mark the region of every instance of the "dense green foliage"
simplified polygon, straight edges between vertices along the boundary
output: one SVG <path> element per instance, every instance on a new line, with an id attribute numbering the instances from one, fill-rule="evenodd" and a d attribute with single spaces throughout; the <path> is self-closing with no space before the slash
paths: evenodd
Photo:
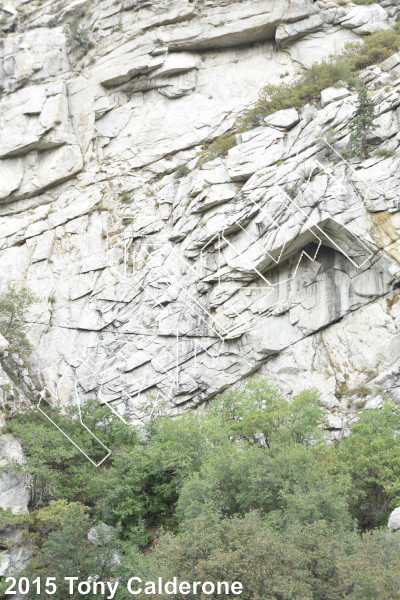
<path id="1" fill-rule="evenodd" d="M 400 566 L 399 538 L 385 529 L 388 514 L 400 501 L 400 409 L 386 401 L 382 409 L 365 411 L 344 443 L 328 445 L 324 431 L 325 416 L 314 390 L 303 393 L 288 402 L 271 381 L 255 378 L 243 391 L 233 388 L 215 400 L 205 412 L 191 412 L 175 419 L 162 413 L 151 420 L 143 431 L 127 427 L 106 408 L 91 400 L 82 409 L 82 419 L 113 452 L 97 470 L 44 416 L 32 411 L 9 421 L 8 429 L 21 440 L 27 457 L 26 469 L 34 475 L 32 509 L 29 515 L 15 516 L 3 511 L 2 520 L 24 525 L 34 551 L 27 576 L 43 574 L 60 578 L 78 569 L 81 580 L 94 573 L 105 581 L 119 576 L 122 582 L 134 575 L 153 580 L 160 576 L 189 580 L 242 581 L 244 600 L 377 600 L 400 599 L 398 571 Z M 99 458 L 101 450 L 78 422 L 73 408 L 60 416 L 49 410 L 49 415 L 91 456 Z M 85 538 L 90 527 L 99 522 L 115 527 L 115 535 L 94 545 Z M 131 597 L 122 584 L 116 596 L 120 600 Z M 66 591 L 61 587 L 54 598 L 62 600 Z M 116 551 L 121 553 L 119 562 L 112 559 Z"/>
<path id="2" fill-rule="evenodd" d="M 228 153 L 226 152 L 236 144 L 234 132 L 243 132 L 263 124 L 264 119 L 269 115 L 279 110 L 293 107 L 299 109 L 308 103 L 319 102 L 322 89 L 337 85 L 356 85 L 359 72 L 368 66 L 381 62 L 396 52 L 400 46 L 400 23 L 392 29 L 377 31 L 366 37 L 363 42 L 351 42 L 347 44 L 344 51 L 314 64 L 295 80 L 289 83 L 269 84 L 262 89 L 259 99 L 252 108 L 247 109 L 231 131 L 224 133 L 209 144 L 204 146 L 200 154 L 199 165 Z"/>
<path id="3" fill-rule="evenodd" d="M 26 353 L 31 348 L 26 337 L 26 330 L 25 319 L 27 310 L 37 299 L 34 293 L 27 287 L 20 287 L 15 284 L 9 284 L 6 290 L 0 296 L 0 332 L 7 340 L 10 344 L 9 350 L 12 352 L 16 350 L 21 354 Z"/>
<path id="4" fill-rule="evenodd" d="M 375 110 L 375 106 L 372 100 L 368 96 L 368 91 L 364 86 L 358 89 L 358 100 L 356 110 L 350 124 L 349 128 L 352 133 L 351 136 L 350 141 L 353 154 L 358 155 L 364 154 L 364 158 L 368 158 L 371 147 L 370 138 L 371 134 L 378 126 L 374 124 L 374 120 L 376 117 Z"/>

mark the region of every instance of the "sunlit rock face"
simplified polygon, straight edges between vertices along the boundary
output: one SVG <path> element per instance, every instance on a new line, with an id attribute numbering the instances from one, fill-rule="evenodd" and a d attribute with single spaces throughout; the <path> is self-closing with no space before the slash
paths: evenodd
<path id="1" fill-rule="evenodd" d="M 345 431 L 358 405 L 375 406 L 385 394 L 399 400 L 399 323 L 399 153 L 400 59 L 397 55 L 363 73 L 378 113 L 374 135 L 377 146 L 393 152 L 350 163 L 340 158 L 349 138 L 348 124 L 355 110 L 356 94 L 344 85 L 322 91 L 320 104 L 271 114 L 262 126 L 239 135 L 227 155 L 201 165 L 197 157 L 202 145 L 229 130 L 245 108 L 253 105 L 264 85 L 292 81 L 304 68 L 368 34 L 394 25 L 398 9 L 392 1 L 358 7 L 312 0 L 175 1 L 44 1 L 40 5 L 14 0 L 0 8 L 5 33 L 0 51 L 0 289 L 10 281 L 24 282 L 41 297 L 27 316 L 32 347 L 29 366 L 39 391 L 45 388 L 60 405 L 95 396 L 114 405 L 124 417 L 133 419 L 147 398 L 163 398 L 173 412 L 202 404 L 231 384 L 243 382 L 254 373 L 274 377 L 288 395 L 313 386 L 321 389 L 321 402 L 332 411 L 331 430 Z M 80 43 L 71 43 L 71 21 L 80 29 Z M 328 143 L 327 130 L 337 128 L 336 140 Z"/>

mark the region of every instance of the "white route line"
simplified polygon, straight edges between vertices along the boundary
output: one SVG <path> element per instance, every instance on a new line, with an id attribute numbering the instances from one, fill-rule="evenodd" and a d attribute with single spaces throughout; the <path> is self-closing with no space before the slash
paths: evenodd
<path id="1" fill-rule="evenodd" d="M 112 453 L 110 449 L 83 423 L 82 418 L 80 400 L 77 390 L 75 385 L 75 391 L 78 401 L 77 403 L 79 415 L 79 419 L 81 424 L 96 441 L 105 449 L 107 453 L 100 461 L 96 463 L 75 441 L 71 439 L 69 435 L 56 423 L 54 421 L 45 411 L 40 408 L 40 404 L 43 398 L 42 395 L 40 398 L 36 407 L 44 417 L 50 421 L 60 432 L 67 439 L 79 450 L 82 454 L 86 458 L 96 467 L 99 467 Z M 42 393 L 46 391 L 50 393 L 54 398 L 55 396 L 49 388 L 45 387 Z"/>
<path id="2" fill-rule="evenodd" d="M 200 250 L 200 269 L 204 271 L 204 251 L 214 241 L 218 241 L 218 261 L 219 265 L 218 284 L 214 290 L 218 290 L 218 285 L 223 287 L 222 292 L 231 290 L 237 292 L 253 289 L 253 286 L 222 286 L 220 270 L 221 238 L 236 253 L 237 257 L 246 261 L 247 268 L 251 270 L 272 289 L 263 297 L 267 297 L 272 292 L 273 288 L 293 280 L 296 276 L 301 262 L 304 256 L 314 263 L 316 259 L 324 238 L 350 261 L 353 266 L 360 268 L 373 256 L 373 252 L 367 248 L 360 238 L 348 230 L 345 225 L 339 224 L 347 233 L 349 237 L 354 237 L 367 253 L 367 256 L 360 265 L 324 231 L 315 221 L 305 229 L 315 237 L 318 245 L 313 257 L 303 248 L 294 271 L 291 277 L 276 283 L 269 281 L 257 268 L 254 263 L 250 263 L 243 252 L 237 249 L 234 243 L 227 239 L 224 229 L 221 233 L 216 233 Z M 310 216 L 290 198 L 288 194 L 281 190 L 280 186 L 273 186 L 272 191 L 276 189 L 278 198 L 283 196 L 285 201 L 280 205 L 291 212 L 300 228 L 309 220 Z M 273 217 L 266 213 L 266 207 L 261 207 L 259 203 L 249 197 L 248 199 L 257 209 L 259 215 L 264 216 L 282 233 L 284 239 L 277 259 L 262 246 L 262 254 L 268 255 L 275 265 L 279 264 L 288 241 L 287 234 Z M 238 227 L 255 244 L 261 245 L 258 239 L 253 236 L 238 221 L 229 225 L 230 230 L 233 226 Z M 233 312 L 248 326 L 248 322 L 233 308 Z M 304 219 L 300 221 L 298 217 L 299 213 L 303 215 Z M 316 200 L 314 194 L 308 189 L 308 193 Z M 245 310 L 253 303 L 251 299 Z M 316 234 L 313 228 L 317 230 L 320 235 Z M 258 292 L 262 287 L 257 286 Z M 291 205 L 295 206 L 294 210 Z"/>
<path id="3" fill-rule="evenodd" d="M 376 185 L 363 179 L 363 173 L 354 169 L 352 165 L 348 162 L 346 158 L 341 155 L 323 136 L 319 136 L 321 137 L 316 138 L 316 141 L 321 140 L 334 152 L 347 167 L 351 170 L 352 174 L 357 174 L 361 176 L 359 181 L 363 183 L 367 186 L 366 194 L 363 198 L 364 205 L 369 195 L 370 190 L 375 190 L 380 195 L 385 196 L 385 191 L 380 184 Z M 315 159 L 317 164 L 326 175 L 331 178 L 342 187 L 342 191 L 348 192 L 344 185 L 345 172 L 342 177 L 342 182 L 339 178 L 332 175 L 318 159 Z M 351 182 L 353 187 L 356 187 L 354 183 L 355 182 Z"/>
<path id="4" fill-rule="evenodd" d="M 105 384 L 104 379 L 105 375 L 116 367 L 114 362 L 108 367 L 104 369 L 104 364 L 114 361 L 115 356 L 108 357 L 101 361 L 95 363 L 90 359 L 90 355 L 96 352 L 103 344 L 106 345 L 106 341 L 103 340 L 95 346 L 89 356 L 83 360 L 79 367 L 90 364 L 99 369 L 97 371 L 93 371 L 86 375 L 78 377 L 80 382 L 85 379 L 94 378 L 102 372 L 102 378 L 98 393 L 99 397 L 103 392 L 103 388 Z M 142 392 L 145 386 L 142 384 L 139 389 L 139 391 L 131 395 L 123 388 L 121 388 L 121 392 L 129 399 L 136 397 Z M 156 369 L 162 370 L 169 378 L 169 374 L 161 365 L 157 365 L 155 357 L 151 357 L 151 365 L 155 365 Z M 120 348 L 119 351 L 123 355 L 119 362 L 122 360 L 126 360 L 130 357 L 124 353 L 124 348 Z M 148 377 L 143 377 L 135 381 L 140 384 L 143 382 L 148 381 Z M 114 412 L 115 412 L 108 400 L 104 399 L 103 402 Z M 129 425 L 123 417 L 117 413 L 115 413 L 121 421 L 128 425 Z M 129 340 L 121 340 L 125 345 L 130 343 Z M 147 388 L 155 387 L 157 383 L 151 385 L 147 385 Z"/>
<path id="5" fill-rule="evenodd" d="M 311 228 L 316 229 L 355 266 L 359 268 L 373 255 L 358 237 L 359 243 L 371 254 L 359 265 L 324 231 L 315 223 L 306 228 L 316 240 L 318 245 L 313 257 L 303 249 L 297 262 L 293 275 L 285 280 L 274 283 L 270 281 L 252 264 L 245 257 L 225 235 L 225 231 L 214 235 L 202 248 L 200 254 L 200 267 L 203 271 L 203 264 L 204 250 L 217 238 L 220 243 L 221 237 L 228 246 L 232 248 L 236 254 L 247 262 L 247 267 L 255 273 L 269 288 L 267 295 L 271 293 L 274 287 L 292 280 L 296 277 L 301 262 L 304 256 L 314 263 L 322 243 L 321 239 Z M 214 324 L 212 329 L 219 337 L 223 339 L 218 330 L 222 330 L 222 335 L 227 336 L 237 329 L 238 325 L 228 330 L 206 309 L 196 299 L 176 277 L 166 269 L 165 273 L 171 284 L 177 286 L 180 290 L 178 296 L 209 328 L 210 322 Z M 310 218 L 285 192 L 284 194 L 278 186 L 279 194 L 283 196 L 285 201 L 283 205 L 285 209 L 289 209 L 300 226 Z M 221 285 L 221 273 L 218 277 L 218 285 L 222 287 L 222 292 L 232 291 L 236 292 L 250 290 L 264 291 L 262 286 L 245 286 Z M 181 256 L 176 251 L 173 247 L 168 248 L 178 261 L 193 272 L 198 279 L 202 279 L 202 274 Z M 258 209 L 259 214 L 267 217 L 281 233 L 282 229 L 274 218 L 266 213 L 266 209 L 250 198 L 251 203 Z M 141 247 L 135 254 L 135 259 L 145 252 L 146 246 L 152 246 L 152 250 L 146 250 L 146 255 L 154 254 L 154 245 L 158 250 L 167 244 L 154 243 L 150 242 Z M 277 265 L 280 261 L 288 239 L 285 231 L 284 240 L 278 258 L 274 258 L 265 248 L 262 249 L 263 253 L 268 255 Z M 235 225 L 254 242 L 260 243 L 237 221 L 229 226 Z M 237 310 L 233 308 L 234 315 L 248 328 L 249 324 Z M 303 215 L 304 219 L 303 223 L 299 222 L 298 217 L 299 212 Z M 219 242 L 218 254 L 219 258 L 219 264 L 221 264 L 220 256 L 221 250 Z M 250 300 L 245 309 L 246 311 L 255 300 Z M 353 235 L 346 227 L 342 225 L 349 235 Z M 200 314 L 199 310 L 207 315 L 207 319 Z M 296 212 L 291 208 L 290 204 L 294 205 Z M 126 262 L 127 258 L 125 251 L 124 259 Z M 132 273 L 132 279 L 137 280 Z M 218 292 L 218 286 L 213 290 Z M 184 297 L 188 295 L 189 301 Z M 125 248 L 129 245 L 126 241 Z"/>
<path id="6" fill-rule="evenodd" d="M 57 428 L 63 436 L 71 442 L 76 449 L 96 467 L 98 467 L 113 453 L 87 426 L 82 419 L 80 395 L 75 381 L 74 386 L 78 409 L 80 423 L 93 439 L 94 439 L 106 450 L 106 454 L 100 461 L 96 462 L 40 407 L 42 401 L 46 392 L 52 396 L 57 401 L 59 396 L 58 391 L 60 384 L 59 382 L 56 387 L 57 393 L 57 397 L 46 385 L 43 390 L 36 407 L 39 412 Z M 80 363 L 80 367 L 84 365 L 96 367 L 100 365 L 104 365 L 104 362 L 109 362 L 115 357 L 97 362 L 92 361 L 91 356 L 97 349 L 98 344 L 87 357 Z M 103 402 L 111 411 L 116 416 L 127 426 L 132 426 L 132 424 L 125 420 L 114 408 L 109 401 L 105 400 Z M 87 379 L 91 377 L 95 377 L 102 370 L 104 378 L 106 372 L 115 367 L 112 365 L 105 370 L 100 368 L 97 372 L 92 372 L 88 375 L 80 377 L 80 380 Z M 122 387 L 121 392 L 126 395 L 128 399 L 139 395 L 143 389 L 144 385 L 142 385 L 138 392 L 133 395 L 129 395 Z M 165 395 L 162 391 L 158 389 L 158 395 L 162 396 L 167 402 L 170 397 Z M 159 368 L 169 377 L 169 373 L 160 365 Z M 62 380 L 69 365 L 67 365 L 64 370 L 60 378 Z M 103 381 L 98 394 L 100 398 Z M 41 373 L 51 367 L 49 366 L 42 370 Z M 144 381 L 146 378 L 142 378 Z"/>
<path id="7" fill-rule="evenodd" d="M 110 245 L 110 237 L 119 236 L 118 225 L 113 225 L 114 232 L 107 232 L 107 258 L 108 266 L 117 279 L 129 281 L 131 286 L 140 285 L 135 272 L 128 274 L 128 267 L 131 260 L 133 265 L 141 260 L 146 261 L 149 256 L 155 254 L 154 248 L 167 248 L 174 257 L 194 274 L 197 280 L 201 280 L 205 277 L 203 264 L 205 251 L 214 241 L 218 239 L 218 282 L 213 291 L 218 293 L 218 287 L 222 287 L 222 293 L 253 290 L 262 291 L 268 288 L 268 294 L 263 293 L 263 297 L 270 295 L 275 287 L 293 280 L 296 276 L 301 262 L 305 255 L 312 263 L 316 260 L 322 241 L 322 235 L 357 268 L 361 268 L 373 255 L 366 245 L 354 234 L 341 224 L 349 235 L 354 237 L 369 255 L 361 264 L 358 264 L 315 222 L 305 228 L 315 238 L 318 244 L 313 257 L 303 249 L 297 262 L 293 275 L 285 280 L 273 283 L 266 278 L 255 265 L 246 258 L 245 253 L 237 249 L 233 241 L 227 239 L 226 228 L 216 234 L 200 249 L 200 271 L 194 267 L 176 251 L 174 247 L 166 243 L 146 242 L 128 260 L 128 251 L 134 240 L 133 235 L 123 240 L 123 275 L 114 262 L 108 263 L 110 253 L 118 254 L 118 248 Z M 195 315 L 209 327 L 213 323 L 212 329 L 219 339 L 206 348 L 199 340 L 194 339 L 194 356 L 195 374 L 197 374 L 198 347 L 212 358 L 219 358 L 224 347 L 225 340 L 239 325 L 234 325 L 229 331 L 204 307 L 198 301 L 180 281 L 166 269 L 160 269 L 164 275 L 145 283 L 144 289 L 164 277 L 180 289 L 177 297 L 193 311 Z M 233 285 L 228 282 L 221 282 L 221 239 L 235 252 L 238 258 L 244 260 L 248 268 L 252 271 L 266 284 L 267 288 L 260 286 Z M 102 372 L 101 382 L 98 388 L 98 397 L 124 424 L 131 425 L 118 412 L 104 396 L 105 377 L 108 372 L 117 366 L 113 363 L 108 367 L 104 366 L 114 360 L 113 356 L 98 362 L 92 360 L 92 354 L 97 351 L 100 345 L 108 342 L 102 341 L 99 345 L 95 346 L 79 366 L 86 366 L 93 370 L 89 375 L 80 376 L 80 380 L 95 378 Z M 262 207 L 249 196 L 248 200 L 257 208 L 258 215 L 269 220 L 283 237 L 283 242 L 280 249 L 279 255 L 276 259 L 239 221 L 230 224 L 229 228 L 236 227 L 255 244 L 261 246 L 261 255 L 267 255 L 277 266 L 280 262 L 288 241 L 288 235 L 274 218 L 266 212 L 266 206 Z M 112 453 L 82 421 L 80 398 L 75 381 L 74 386 L 77 399 L 80 423 L 88 432 L 108 453 L 99 463 L 94 461 L 40 408 L 41 396 L 36 408 L 96 467 L 101 465 Z M 290 211 L 301 229 L 310 217 L 291 197 L 278 186 L 273 186 L 272 191 L 277 188 L 277 197 L 283 197 L 284 201 L 278 210 Z M 181 336 L 176 332 L 175 378 L 161 365 L 157 364 L 157 359 L 152 356 L 150 360 L 152 367 L 157 371 L 162 371 L 172 383 L 169 389 L 168 400 L 174 384 L 179 387 L 180 377 L 179 348 Z M 147 376 L 136 381 L 141 387 L 133 394 L 128 394 L 123 386 L 120 391 L 129 400 L 139 397 L 145 386 L 149 389 Z M 320 169 L 345 189 L 344 184 L 326 170 L 320 162 L 316 160 Z M 355 173 L 352 167 L 324 138 L 320 137 L 340 158 Z M 221 344 L 217 357 L 210 354 L 209 350 L 217 343 Z M 233 314 L 242 321 L 246 327 L 249 323 L 233 307 Z M 124 360 L 128 358 L 121 347 L 116 351 L 121 353 Z M 156 383 L 149 388 L 156 386 L 159 395 L 165 396 Z M 306 189 L 314 201 L 318 200 L 310 190 Z M 255 300 L 251 299 L 245 308 L 246 311 Z M 367 196 L 372 186 L 366 181 L 367 187 Z M 54 398 L 53 392 L 46 387 L 43 391 L 47 390 Z M 304 217 L 302 221 L 298 220 L 299 213 Z M 122 216 L 119 224 L 123 227 Z M 317 230 L 321 236 L 316 234 L 313 228 Z M 64 377 L 67 366 L 60 379 Z M 60 382 L 56 387 L 58 393 Z M 194 327 L 191 331 L 197 331 Z"/>

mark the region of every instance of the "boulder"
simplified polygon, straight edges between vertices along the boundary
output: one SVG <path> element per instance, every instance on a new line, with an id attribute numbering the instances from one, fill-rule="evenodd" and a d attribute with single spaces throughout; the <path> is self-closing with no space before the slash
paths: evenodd
<path id="1" fill-rule="evenodd" d="M 268 116 L 264 120 L 267 125 L 281 129 L 289 130 L 298 123 L 299 123 L 300 119 L 299 115 L 296 109 L 292 108 L 281 110 Z"/>
<path id="2" fill-rule="evenodd" d="M 95 526 L 90 529 L 87 535 L 88 541 L 94 545 L 99 546 L 109 542 L 116 537 L 116 533 L 114 528 L 102 522 Z"/>
<path id="3" fill-rule="evenodd" d="M 367 35 L 377 30 L 390 28 L 390 23 L 388 15 L 384 8 L 377 3 L 369 6 L 368 5 L 351 7 L 344 17 L 341 21 L 341 26 L 351 29 L 356 30 L 359 35 Z"/>
<path id="4" fill-rule="evenodd" d="M 400 507 L 396 507 L 392 512 L 389 518 L 388 523 L 388 527 L 390 531 L 394 532 L 400 530 Z"/>
<path id="5" fill-rule="evenodd" d="M 395 68 L 400 66 L 400 52 L 397 53 L 391 56 L 381 63 L 380 67 L 384 70 L 386 71 L 390 71 Z"/>
<path id="6" fill-rule="evenodd" d="M 322 29 L 324 22 L 321 16 L 316 14 L 308 18 L 292 23 L 280 24 L 277 29 L 276 36 L 276 40 L 279 45 L 283 47 L 287 46 L 288 44 L 309 34 Z"/>
<path id="7" fill-rule="evenodd" d="M 9 346 L 9 342 L 0 334 L 0 354 L 6 352 Z"/>
<path id="8" fill-rule="evenodd" d="M 345 97 L 350 95 L 349 89 L 342 87 L 338 88 L 334 87 L 330 87 L 325 89 L 321 92 L 321 104 L 323 108 L 330 103 L 344 98 Z"/>

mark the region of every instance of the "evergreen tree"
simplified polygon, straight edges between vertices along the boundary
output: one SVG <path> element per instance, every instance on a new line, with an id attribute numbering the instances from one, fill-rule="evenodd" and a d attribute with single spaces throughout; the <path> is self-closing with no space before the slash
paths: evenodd
<path id="1" fill-rule="evenodd" d="M 350 141 L 353 154 L 355 155 L 359 155 L 363 154 L 365 158 L 369 158 L 370 143 L 369 145 L 368 138 L 372 131 L 378 127 L 374 123 L 374 119 L 376 118 L 374 102 L 368 97 L 367 88 L 363 86 L 358 89 L 358 100 L 357 107 L 349 128 L 352 133 Z"/>

